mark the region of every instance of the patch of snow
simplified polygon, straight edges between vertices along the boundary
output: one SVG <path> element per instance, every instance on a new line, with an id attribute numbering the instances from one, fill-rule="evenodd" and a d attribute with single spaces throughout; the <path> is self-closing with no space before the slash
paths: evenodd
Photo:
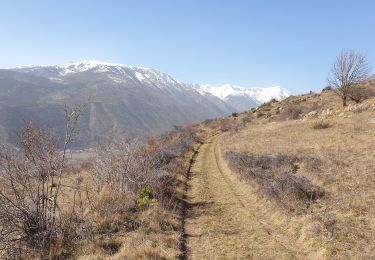
<path id="1" fill-rule="evenodd" d="M 63 82 L 65 81 L 61 78 L 53 77 L 48 78 L 52 81 L 59 82 Z"/>
<path id="2" fill-rule="evenodd" d="M 136 78 L 140 81 L 142 82 L 143 80 L 144 82 L 145 76 L 142 74 L 136 71 L 135 74 Z M 148 76 L 145 77 L 149 78 Z"/>
<path id="3" fill-rule="evenodd" d="M 270 87 L 266 88 L 252 87 L 247 87 L 225 84 L 220 86 L 216 86 L 206 84 L 202 85 L 198 85 L 197 90 L 200 94 L 210 94 L 215 96 L 219 98 L 225 102 L 229 97 L 234 96 L 242 96 L 250 98 L 256 100 L 260 104 L 267 102 L 274 98 L 280 100 L 287 98 L 291 95 L 290 91 L 286 89 L 279 86 Z"/>

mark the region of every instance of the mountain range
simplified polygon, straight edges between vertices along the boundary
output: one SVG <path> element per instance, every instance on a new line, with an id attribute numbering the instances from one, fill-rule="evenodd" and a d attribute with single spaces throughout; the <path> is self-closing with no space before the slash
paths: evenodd
<path id="1" fill-rule="evenodd" d="M 210 94 L 215 96 L 222 100 L 227 104 L 234 108 L 235 112 L 240 112 L 246 110 L 250 108 L 258 106 L 273 99 L 280 101 L 288 97 L 291 93 L 286 89 L 282 88 L 278 86 L 266 88 L 251 88 L 233 85 L 229 84 L 219 86 L 205 85 L 196 85 L 197 91 L 203 95 L 208 95 Z"/>
<path id="2" fill-rule="evenodd" d="M 176 126 L 211 118 L 220 117 L 256 106 L 273 98 L 280 100 L 290 95 L 289 91 L 280 87 L 264 88 L 248 88 L 231 85 L 218 86 L 191 84 L 180 82 L 167 74 L 153 69 L 91 61 L 84 61 L 64 65 L 42 66 L 25 66 L 0 70 L 0 137 L 6 142 L 15 143 L 17 138 L 17 132 L 27 121 L 32 120 L 41 125 L 46 125 L 61 135 L 64 129 L 64 116 L 62 108 L 65 103 L 74 104 L 87 101 L 90 97 L 89 104 L 80 121 L 80 141 L 76 146 L 83 147 L 92 146 L 103 137 L 125 133 L 142 137 L 151 134 L 159 134 Z"/>

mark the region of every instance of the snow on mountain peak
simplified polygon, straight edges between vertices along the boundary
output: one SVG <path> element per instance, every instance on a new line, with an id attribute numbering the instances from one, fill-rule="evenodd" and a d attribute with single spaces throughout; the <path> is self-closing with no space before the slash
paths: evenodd
<path id="1" fill-rule="evenodd" d="M 71 80 L 70 75 L 84 73 L 94 73 L 99 75 L 101 79 L 106 78 L 115 84 L 132 84 L 146 86 L 152 88 L 181 90 L 198 91 L 202 96 L 209 95 L 215 96 L 239 111 L 245 110 L 269 101 L 273 98 L 281 100 L 287 97 L 291 94 L 288 90 L 277 86 L 266 88 L 251 88 L 229 84 L 225 84 L 220 86 L 215 86 L 206 84 L 202 85 L 192 85 L 180 82 L 169 75 L 160 71 L 153 69 L 99 61 L 88 61 L 83 61 L 68 63 L 63 65 L 41 66 L 31 66 L 33 65 L 13 68 L 15 70 L 33 74 L 48 78 L 53 81 L 64 82 Z"/>
<path id="2" fill-rule="evenodd" d="M 132 66 L 121 64 L 111 63 L 99 61 L 81 61 L 64 64 L 64 65 L 35 66 L 33 65 L 23 66 L 12 68 L 15 70 L 32 73 L 36 73 L 38 72 L 42 74 L 46 72 L 51 74 L 50 79 L 55 80 L 62 80 L 65 76 L 90 71 L 96 73 L 105 73 L 107 77 L 116 83 L 125 83 L 129 81 L 135 81 L 142 84 L 146 84 L 161 88 L 165 88 L 169 86 L 181 86 L 181 83 L 169 75 L 160 71 L 154 69 L 142 67 Z"/>
<path id="3" fill-rule="evenodd" d="M 63 69 L 62 75 L 66 75 L 68 74 L 84 72 L 90 70 L 94 70 L 97 72 L 110 72 L 114 70 L 118 70 L 119 71 L 125 69 L 149 71 L 152 71 L 152 69 L 139 67 L 131 66 L 126 65 L 122 64 L 111 63 L 99 61 L 79 61 L 81 62 L 76 62 L 68 63 L 64 65 L 60 66 L 55 66 L 60 68 Z"/>
<path id="4" fill-rule="evenodd" d="M 252 87 L 246 87 L 228 84 L 225 84 L 220 86 L 216 86 L 205 84 L 199 85 L 197 90 L 202 94 L 210 94 L 215 96 L 225 101 L 231 97 L 246 97 L 253 100 L 256 104 L 261 104 L 270 100 L 274 98 L 280 100 L 287 98 L 291 94 L 288 90 L 283 88 L 279 86 L 270 87 L 266 88 Z"/>

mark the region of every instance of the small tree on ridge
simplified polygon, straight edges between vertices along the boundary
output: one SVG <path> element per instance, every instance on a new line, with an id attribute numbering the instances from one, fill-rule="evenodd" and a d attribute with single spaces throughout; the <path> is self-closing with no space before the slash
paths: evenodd
<path id="1" fill-rule="evenodd" d="M 335 89 L 336 93 L 341 97 L 343 103 L 343 107 L 347 105 L 347 99 L 351 98 L 351 94 L 354 87 L 360 83 L 367 80 L 370 74 L 371 68 L 368 63 L 367 58 L 365 54 L 358 53 L 354 51 L 342 51 L 337 58 L 335 62 L 332 67 L 330 76 L 327 79 L 328 84 Z"/>

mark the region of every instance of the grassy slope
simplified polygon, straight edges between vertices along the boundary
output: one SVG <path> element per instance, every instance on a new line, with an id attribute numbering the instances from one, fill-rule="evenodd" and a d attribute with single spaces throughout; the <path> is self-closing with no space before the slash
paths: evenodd
<path id="1" fill-rule="evenodd" d="M 264 217 L 290 233 L 295 239 L 309 246 L 310 256 L 318 258 L 322 257 L 340 259 L 367 259 L 375 255 L 375 244 L 374 240 L 375 232 L 375 167 L 374 163 L 375 151 L 375 99 L 369 100 L 360 105 L 351 105 L 344 110 L 340 105 L 340 100 L 331 92 L 326 92 L 319 95 L 313 94 L 290 98 L 280 103 L 276 102 L 262 107 L 256 111 L 241 114 L 236 120 L 251 117 L 253 121 L 237 133 L 229 135 L 221 143 L 221 148 L 224 153 L 228 151 L 243 151 L 258 155 L 283 154 L 301 156 L 311 156 L 321 159 L 321 164 L 313 170 L 303 164 L 299 165 L 299 169 L 296 174 L 307 177 L 312 183 L 323 188 L 326 192 L 326 196 L 313 205 L 312 211 L 303 215 L 290 214 L 284 211 L 274 202 L 270 203 L 258 192 L 260 210 L 265 212 Z M 310 115 L 296 120 L 281 120 L 283 110 L 290 106 L 302 106 L 306 108 L 317 108 L 320 112 L 314 116 Z M 321 120 L 327 122 L 332 126 L 326 129 L 313 129 L 313 125 Z"/>

